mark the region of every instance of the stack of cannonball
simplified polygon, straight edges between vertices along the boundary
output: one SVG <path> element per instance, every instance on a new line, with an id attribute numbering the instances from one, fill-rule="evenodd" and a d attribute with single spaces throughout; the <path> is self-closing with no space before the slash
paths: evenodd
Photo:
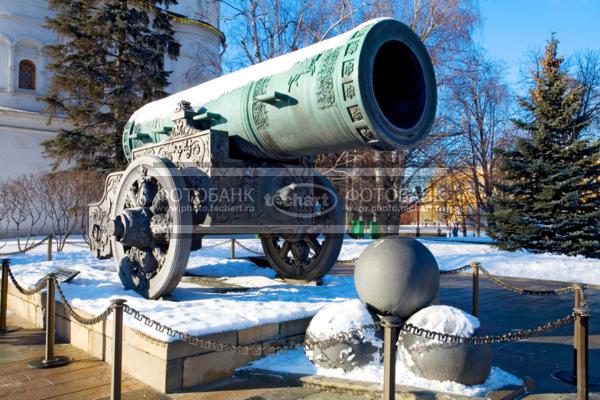
<path id="1" fill-rule="evenodd" d="M 329 305 L 317 313 L 307 329 L 307 341 L 317 341 L 333 337 L 342 332 L 347 332 L 377 320 L 373 313 L 383 316 L 396 316 L 406 323 L 440 333 L 462 336 L 482 335 L 478 319 L 454 307 L 435 305 L 439 287 L 439 271 L 436 260 L 428 249 L 417 240 L 394 237 L 377 240 L 366 248 L 360 256 L 355 268 L 355 285 L 362 302 L 357 300 Z M 398 365 L 423 378 L 442 381 L 449 380 L 468 385 L 481 384 L 488 378 L 491 368 L 491 346 L 444 343 L 402 331 L 398 339 Z M 344 340 L 328 344 L 322 348 L 318 346 L 307 352 L 309 359 L 320 367 L 349 370 L 375 362 L 382 362 L 382 333 L 374 331 L 366 334 L 354 334 Z"/>

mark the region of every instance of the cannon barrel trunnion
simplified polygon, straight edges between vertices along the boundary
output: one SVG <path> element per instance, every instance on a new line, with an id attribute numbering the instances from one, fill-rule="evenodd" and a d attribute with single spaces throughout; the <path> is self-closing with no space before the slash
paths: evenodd
<path id="1" fill-rule="evenodd" d="M 391 18 L 370 21 L 347 33 L 306 48 L 219 78 L 146 105 L 132 115 L 123 132 L 123 150 L 131 162 L 126 171 L 109 174 L 103 199 L 89 206 L 89 233 L 92 249 L 98 258 L 114 257 L 123 284 L 152 299 L 165 295 L 174 289 L 184 273 L 190 251 L 201 247 L 203 236 L 213 234 L 258 233 L 270 264 L 282 278 L 314 280 L 326 274 L 337 260 L 343 239 L 344 218 L 341 200 L 328 180 L 312 171 L 314 155 L 364 148 L 391 150 L 415 145 L 428 134 L 435 116 L 437 90 L 431 61 L 422 43 L 408 27 Z"/>

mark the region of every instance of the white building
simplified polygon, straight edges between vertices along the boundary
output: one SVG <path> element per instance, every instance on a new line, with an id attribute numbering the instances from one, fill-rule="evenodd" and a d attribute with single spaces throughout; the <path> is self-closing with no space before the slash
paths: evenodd
<path id="1" fill-rule="evenodd" d="M 8 178 L 49 169 L 50 160 L 43 158 L 40 143 L 52 137 L 60 129 L 69 127 L 68 122 L 55 117 L 50 125 L 44 110 L 47 105 L 36 98 L 46 95 L 51 77 L 46 67 L 49 61 L 43 47 L 58 40 L 56 34 L 44 28 L 44 18 L 50 14 L 46 0 L 0 0 L 0 178 Z M 179 0 L 177 5 L 171 7 L 173 27 L 181 47 L 179 59 L 173 62 L 167 59 L 166 69 L 173 71 L 170 78 L 171 84 L 167 90 L 172 93 L 214 78 L 220 74 L 220 52 L 225 36 L 218 30 L 219 16 L 219 0 Z"/>

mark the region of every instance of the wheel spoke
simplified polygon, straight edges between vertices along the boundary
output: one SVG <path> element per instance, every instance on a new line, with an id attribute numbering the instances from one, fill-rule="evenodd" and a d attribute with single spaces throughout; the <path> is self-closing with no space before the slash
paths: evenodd
<path id="1" fill-rule="evenodd" d="M 135 185 L 132 185 L 128 191 L 127 194 L 127 202 L 129 203 L 129 207 L 134 207 L 139 206 L 137 196 L 137 190 Z M 126 208 L 128 207 L 123 207 Z"/>
<path id="2" fill-rule="evenodd" d="M 316 236 L 315 235 L 311 235 L 307 237 L 307 242 L 310 248 L 314 251 L 315 255 L 319 253 L 321 249 L 321 245 L 318 241 Z"/>
<path id="3" fill-rule="evenodd" d="M 281 258 L 285 260 L 287 257 L 287 255 L 291 248 L 291 244 L 289 241 L 285 240 L 280 250 L 279 251 Z"/>
<path id="4" fill-rule="evenodd" d="M 158 185 L 154 179 L 147 178 L 142 180 L 139 198 L 139 205 L 143 207 L 149 207 L 152 205 L 155 198 L 158 192 Z"/>

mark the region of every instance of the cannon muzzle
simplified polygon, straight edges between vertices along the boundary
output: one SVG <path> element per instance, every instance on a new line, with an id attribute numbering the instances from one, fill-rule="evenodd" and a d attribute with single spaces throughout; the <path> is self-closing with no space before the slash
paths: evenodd
<path id="1" fill-rule="evenodd" d="M 435 118 L 437 95 L 435 76 L 430 58 L 423 44 L 414 32 L 401 22 L 391 19 L 375 19 L 367 22 L 353 30 L 317 44 L 213 80 L 146 105 L 133 114 L 124 131 L 123 146 L 127 157 L 131 158 L 132 149 L 151 143 L 161 142 L 169 137 L 174 125 L 172 115 L 180 101 L 190 102 L 195 112 L 194 123 L 198 129 L 214 129 L 227 132 L 229 136 L 229 148 L 235 157 L 286 161 L 305 156 L 369 147 L 381 150 L 389 150 L 413 146 L 428 134 Z"/>

